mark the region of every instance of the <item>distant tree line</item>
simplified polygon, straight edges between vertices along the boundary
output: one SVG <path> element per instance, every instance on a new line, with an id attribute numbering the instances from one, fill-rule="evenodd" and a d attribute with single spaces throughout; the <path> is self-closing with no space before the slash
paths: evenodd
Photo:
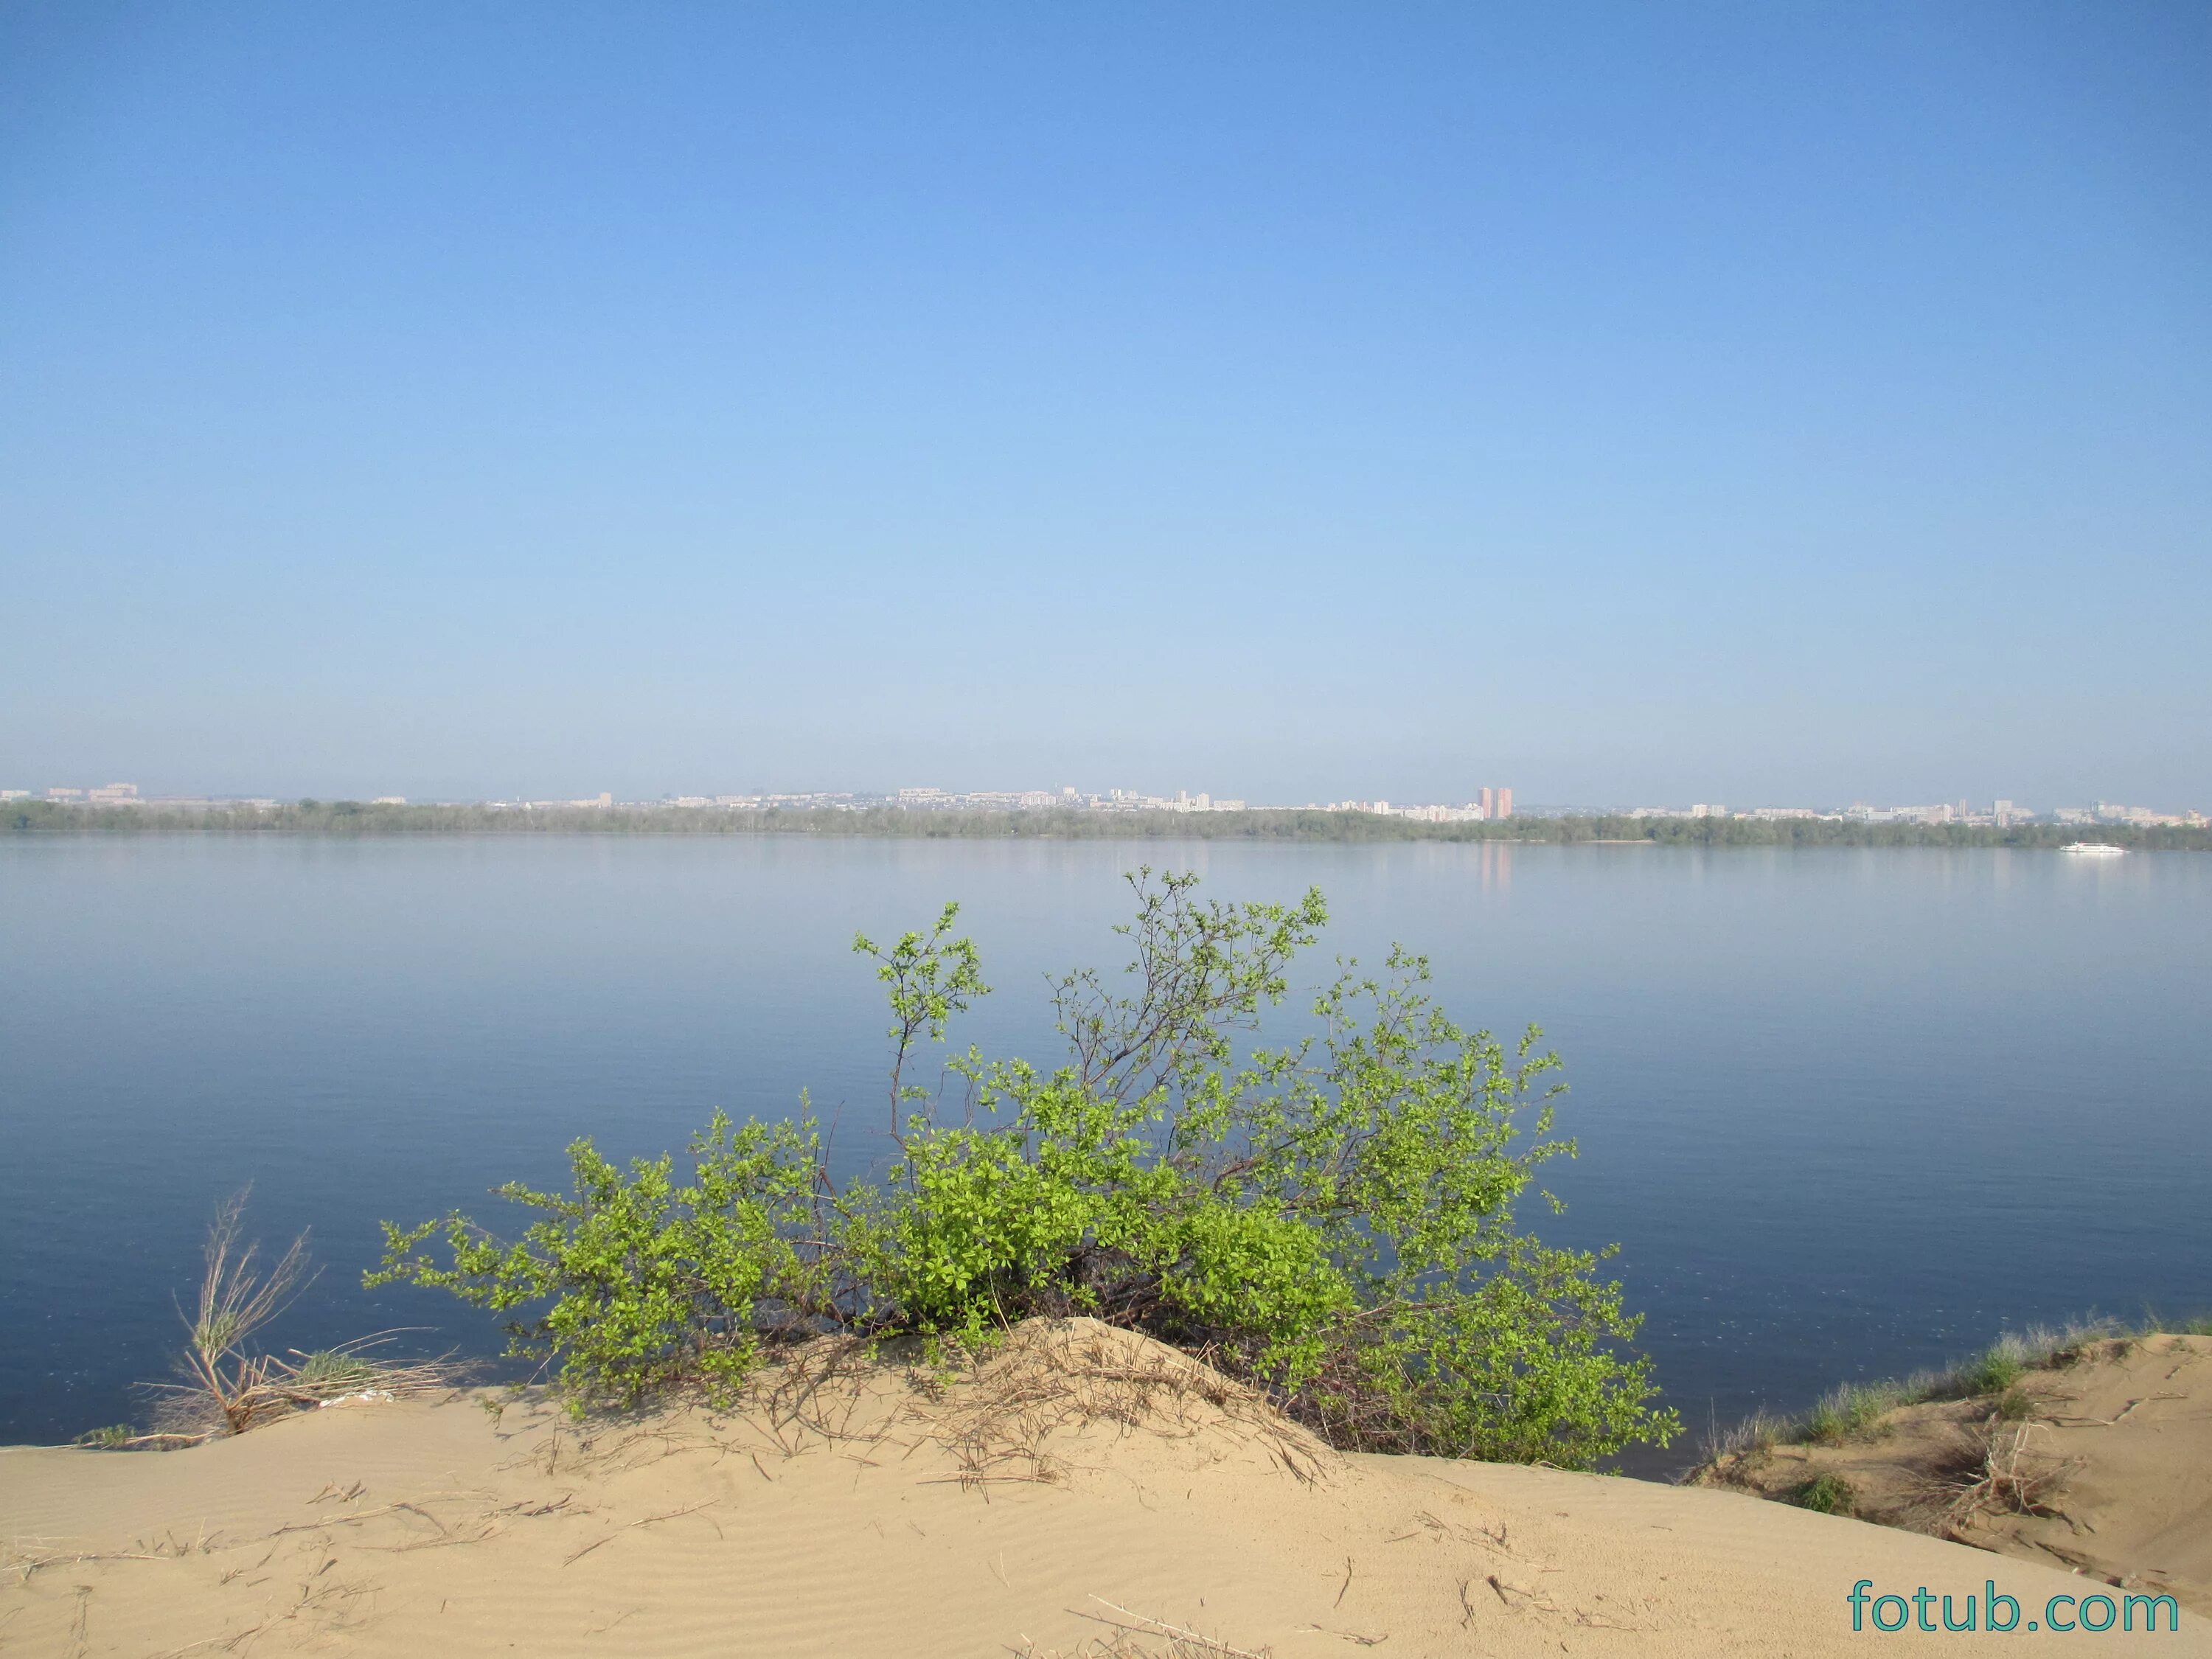
<path id="1" fill-rule="evenodd" d="M 2091 839 L 2141 850 L 2212 850 L 2212 830 L 2192 827 L 2031 824 L 2005 827 L 1802 819 L 1765 820 L 1612 816 L 1544 817 L 1440 823 L 1362 812 L 1296 809 L 1196 813 L 1079 810 L 756 809 L 641 806 L 497 809 L 481 805 L 395 805 L 307 799 L 270 807 L 84 806 L 25 799 L 0 805 L 0 832 L 52 835 L 213 833 L 358 836 L 437 834 L 793 835 L 927 839 L 1198 840 L 1344 842 L 1647 842 L 1662 845 L 1818 847 L 2053 848 Z"/>

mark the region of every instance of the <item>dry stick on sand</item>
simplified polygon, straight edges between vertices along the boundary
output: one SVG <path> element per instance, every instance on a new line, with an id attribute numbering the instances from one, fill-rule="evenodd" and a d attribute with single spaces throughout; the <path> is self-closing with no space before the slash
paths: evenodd
<path id="1" fill-rule="evenodd" d="M 291 1607 L 225 1637 L 210 1638 L 162 1652 L 155 1659 L 181 1659 L 181 1656 L 212 1647 L 235 1654 L 242 1651 L 272 1626 L 301 1620 L 303 1615 L 320 1613 L 335 1605 L 341 1608 L 337 1619 L 325 1624 L 321 1634 L 350 1628 L 343 1605 L 358 1597 L 374 1593 L 376 1586 L 340 1583 L 318 1589 L 302 1584 L 298 1599 Z"/>
<path id="2" fill-rule="evenodd" d="M 582 1547 L 566 1558 L 562 1565 L 567 1566 L 629 1530 L 678 1517 L 710 1507 L 720 1500 L 711 1498 L 683 1508 L 659 1515 L 644 1517 L 628 1523 Z"/>
<path id="3" fill-rule="evenodd" d="M 2109 1427 L 2115 1426 L 2133 1413 L 2138 1407 L 2154 1401 L 2188 1399 L 2186 1394 L 2162 1392 L 2127 1401 L 2120 1411 L 2110 1419 L 2054 1415 L 2048 1419 L 2058 1426 L 2076 1427 Z"/>
<path id="4" fill-rule="evenodd" d="M 1167 1636 L 1176 1642 L 1198 1644 L 1200 1653 L 1208 1656 L 1219 1656 L 1219 1659 L 1267 1659 L 1267 1655 L 1234 1647 L 1223 1641 L 1186 1628 L 1135 1613 L 1093 1594 L 1088 1598 L 1134 1624 L 1119 1627 Z M 1115 1621 L 1101 1620 L 1109 1625 Z"/>

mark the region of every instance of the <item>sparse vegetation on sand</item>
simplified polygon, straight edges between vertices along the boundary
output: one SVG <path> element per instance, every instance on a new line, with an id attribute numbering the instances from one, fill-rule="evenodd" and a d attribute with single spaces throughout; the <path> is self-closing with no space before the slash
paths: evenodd
<path id="1" fill-rule="evenodd" d="M 1905 1378 L 1838 1385 L 1798 1418 L 1781 1417 L 1764 1411 L 1707 1437 L 1703 1461 L 1684 1479 L 1695 1482 L 1735 1459 L 1794 1443 L 1836 1446 L 1881 1433 L 1886 1418 L 1902 1408 L 1929 1402 L 1987 1401 L 1992 1415 L 2016 1422 L 2029 1413 L 2029 1398 L 2017 1386 L 2028 1373 L 2065 1365 L 2100 1345 L 2165 1329 L 2196 1334 L 2212 1320 L 2147 1325 L 2138 1330 L 2109 1319 L 2093 1319 L 2004 1333 L 1988 1347 L 1948 1369 L 1918 1372 Z"/>
<path id="2" fill-rule="evenodd" d="M 2212 1358 L 2202 1320 L 2131 1328 L 2100 1319 L 2009 1334 L 1958 1366 L 1902 1381 L 1838 1389 L 1796 1419 L 1759 1417 L 1709 1441 L 1705 1461 L 1686 1478 L 1692 1485 L 1717 1486 L 2062 1565 L 2118 1583 L 2162 1583 L 2188 1600 L 2205 1595 L 2203 1562 L 2172 1547 L 2172 1538 L 2203 1534 L 2204 1501 L 2193 1471 L 2201 1455 L 2202 1390 Z"/>
<path id="3" fill-rule="evenodd" d="M 572 1192 L 496 1189 L 538 1218 L 507 1241 L 462 1215 L 387 1231 L 385 1263 L 369 1281 L 440 1287 L 506 1316 L 514 1352 L 557 1361 L 559 1385 L 579 1411 L 686 1389 L 729 1395 L 778 1347 L 827 1334 L 917 1339 L 940 1360 L 980 1352 L 1023 1318 L 1081 1314 L 1159 1337 L 1249 1384 L 1339 1447 L 1589 1466 L 1635 1438 L 1665 1443 L 1678 1424 L 1656 1406 L 1648 1362 L 1625 1348 L 1638 1326 L 1591 1254 L 1548 1247 L 1516 1227 L 1513 1211 L 1543 1163 L 1575 1149 L 1553 1133 L 1557 1061 L 1533 1029 L 1513 1047 L 1456 1024 L 1428 997 L 1426 962 L 1395 949 L 1378 975 L 1346 963 L 1315 1002 L 1316 1030 L 1274 1047 L 1261 1038 L 1261 1017 L 1289 994 L 1291 965 L 1327 921 L 1317 891 L 1294 906 L 1199 901 L 1194 875 L 1138 873 L 1127 982 L 1079 970 L 1053 983 L 1053 1006 L 1069 1053 L 1057 1068 L 956 1051 L 929 1085 L 914 1073 L 987 988 L 973 943 L 952 933 L 957 908 L 887 947 L 857 939 L 890 994 L 887 1171 L 877 1181 L 833 1181 L 817 1124 L 714 1121 L 694 1143 L 688 1179 L 665 1157 L 618 1167 L 584 1140 L 571 1146 Z"/>

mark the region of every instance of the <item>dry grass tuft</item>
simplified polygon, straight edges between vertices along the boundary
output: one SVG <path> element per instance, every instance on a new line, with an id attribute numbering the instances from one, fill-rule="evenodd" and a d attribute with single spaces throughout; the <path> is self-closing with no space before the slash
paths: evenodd
<path id="1" fill-rule="evenodd" d="M 2030 1443 L 2038 1425 L 2029 1423 L 2007 1423 L 1994 1419 L 1964 1431 L 1954 1454 L 1929 1469 L 1928 1496 L 1942 1505 L 1942 1530 L 1955 1537 L 1980 1516 L 1993 1515 L 2054 1516 L 2062 1514 L 2052 1501 L 2062 1491 L 2075 1466 L 2033 1451 Z"/>
<path id="2" fill-rule="evenodd" d="M 371 1353 L 392 1338 L 381 1333 L 315 1353 L 292 1350 L 289 1358 L 252 1351 L 254 1340 L 315 1278 L 303 1231 L 274 1262 L 263 1266 L 258 1244 L 243 1239 L 246 1188 L 219 1205 L 204 1247 L 203 1271 L 194 1310 L 183 1316 L 188 1340 L 179 1365 L 182 1382 L 148 1385 L 161 1395 L 157 1432 L 138 1436 L 119 1425 L 85 1437 L 82 1443 L 109 1449 L 169 1449 L 198 1443 L 218 1434 L 237 1434 L 273 1418 L 347 1399 L 386 1399 L 450 1389 L 463 1380 L 465 1370 L 446 1359 L 396 1362 Z"/>
<path id="3" fill-rule="evenodd" d="M 226 1376 L 222 1393 L 197 1377 L 186 1383 L 152 1385 L 164 1395 L 156 1413 L 161 1428 L 155 1433 L 87 1443 L 117 1449 L 166 1449 L 196 1444 L 219 1435 L 235 1434 L 292 1413 L 356 1401 L 369 1402 L 448 1391 L 467 1382 L 469 1368 L 447 1359 L 404 1361 L 372 1357 L 367 1351 L 392 1340 L 388 1334 L 380 1334 L 309 1354 L 294 1349 L 289 1358 L 257 1355 Z"/>
<path id="4" fill-rule="evenodd" d="M 185 1320 L 189 1338 L 181 1368 L 189 1380 L 179 1391 L 216 1414 L 230 1433 L 242 1432 L 274 1405 L 270 1382 L 277 1363 L 264 1356 L 248 1356 L 246 1346 L 314 1279 L 307 1254 L 307 1232 L 300 1234 L 280 1259 L 264 1271 L 258 1266 L 258 1243 L 242 1242 L 244 1212 L 249 1189 L 243 1189 L 219 1206 L 206 1242 L 197 1311 Z"/>

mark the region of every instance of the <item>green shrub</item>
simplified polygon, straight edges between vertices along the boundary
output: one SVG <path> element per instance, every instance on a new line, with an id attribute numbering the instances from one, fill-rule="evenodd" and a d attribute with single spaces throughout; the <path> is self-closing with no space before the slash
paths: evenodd
<path id="1" fill-rule="evenodd" d="M 76 1437 L 73 1444 L 95 1449 L 115 1449 L 125 1447 L 136 1436 L 135 1427 L 129 1424 L 117 1424 L 91 1430 Z"/>
<path id="2" fill-rule="evenodd" d="M 1315 1030 L 1278 1048 L 1257 1041 L 1262 1013 L 1286 996 L 1289 965 L 1326 922 L 1318 892 L 1293 907 L 1198 902 L 1194 876 L 1138 874 L 1127 994 L 1091 970 L 1055 981 L 1052 1002 L 1070 1054 L 1057 1069 L 958 1053 L 934 1090 L 909 1080 L 921 1051 L 987 990 L 972 944 L 951 935 L 957 908 L 886 950 L 860 938 L 891 1002 L 888 1170 L 839 1188 L 828 1176 L 813 1125 L 714 1124 L 696 1146 L 693 1183 L 677 1187 L 669 1159 L 615 1168 L 583 1141 L 571 1148 L 574 1196 L 498 1189 L 547 1217 L 505 1245 L 458 1215 L 405 1231 L 386 1223 L 386 1262 L 370 1280 L 439 1285 L 501 1313 L 546 1304 L 509 1326 L 518 1352 L 557 1357 L 573 1402 L 629 1401 L 680 1383 L 732 1389 L 778 1337 L 836 1330 L 976 1348 L 1024 1316 L 1088 1314 L 1180 1345 L 1267 1389 L 1286 1409 L 1345 1447 L 1589 1465 L 1636 1438 L 1665 1443 L 1679 1424 L 1655 1407 L 1648 1362 L 1624 1350 L 1638 1327 L 1593 1254 L 1551 1248 L 1516 1230 L 1513 1210 L 1542 1163 L 1575 1149 L 1553 1134 L 1555 1060 L 1532 1029 L 1514 1049 L 1453 1023 L 1428 997 L 1426 962 L 1394 949 L 1379 977 L 1348 967 L 1314 1004 Z M 936 1104 L 957 1079 L 958 1119 Z"/>
<path id="3" fill-rule="evenodd" d="M 1796 1490 L 1792 1499 L 1798 1506 L 1822 1514 L 1847 1516 L 1855 1513 L 1856 1494 L 1848 1481 L 1838 1474 L 1827 1473 L 1818 1476 Z"/>
<path id="4" fill-rule="evenodd" d="M 370 1286 L 398 1281 L 448 1289 L 468 1302 L 501 1314 L 548 1303 L 534 1318 L 509 1322 L 510 1353 L 562 1360 L 562 1379 L 574 1404 L 633 1403 L 661 1389 L 690 1382 L 722 1398 L 757 1363 L 771 1309 L 807 1310 L 816 1302 L 821 1252 L 805 1244 L 820 1165 L 819 1145 L 811 1125 L 734 1125 L 720 1114 L 693 1144 L 693 1182 L 675 1185 L 671 1158 L 633 1161 L 627 1174 L 581 1139 L 568 1148 L 574 1192 L 566 1197 L 508 1182 L 495 1194 L 544 1214 L 511 1244 L 500 1242 L 458 1213 L 407 1231 L 386 1222 L 384 1266 L 366 1277 Z M 441 1234 L 447 1266 L 419 1248 Z"/>

